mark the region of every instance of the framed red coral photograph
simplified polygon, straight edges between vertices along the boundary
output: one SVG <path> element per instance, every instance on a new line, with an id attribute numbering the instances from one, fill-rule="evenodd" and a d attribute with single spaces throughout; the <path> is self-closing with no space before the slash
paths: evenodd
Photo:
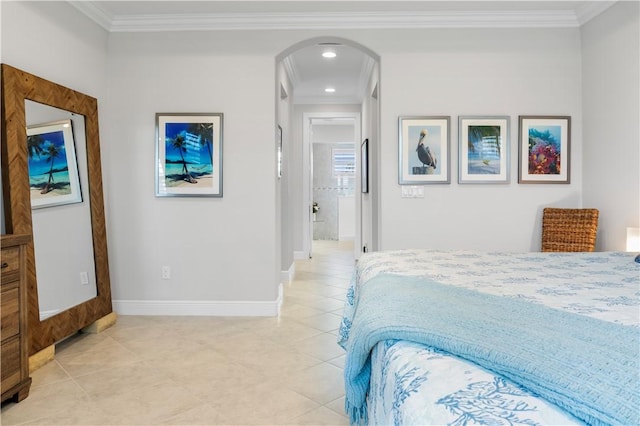
<path id="1" fill-rule="evenodd" d="M 518 183 L 557 183 L 566 184 L 570 183 L 570 132 L 571 116 L 519 116 L 519 170 Z"/>

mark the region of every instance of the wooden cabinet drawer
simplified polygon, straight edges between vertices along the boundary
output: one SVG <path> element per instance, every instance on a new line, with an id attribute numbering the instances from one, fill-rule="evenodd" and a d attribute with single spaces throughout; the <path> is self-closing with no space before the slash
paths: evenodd
<path id="1" fill-rule="evenodd" d="M 8 247 L 2 249 L 0 263 L 2 267 L 0 271 L 2 277 L 1 279 L 3 284 L 11 282 L 19 279 L 20 261 L 20 247 Z"/>
<path id="2" fill-rule="evenodd" d="M 3 341 L 8 338 L 16 335 L 20 332 L 19 319 L 19 288 L 13 288 L 2 292 L 0 296 L 0 339 Z"/>
<path id="3" fill-rule="evenodd" d="M 2 342 L 1 355 L 1 391 L 3 392 L 20 383 L 21 379 L 21 362 L 20 341 L 18 337 Z"/>

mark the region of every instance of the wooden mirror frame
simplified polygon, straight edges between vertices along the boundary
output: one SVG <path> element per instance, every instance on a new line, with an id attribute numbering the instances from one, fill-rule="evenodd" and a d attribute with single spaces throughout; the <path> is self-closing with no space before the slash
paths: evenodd
<path id="1" fill-rule="evenodd" d="M 2 177 L 6 233 L 33 235 L 29 180 L 25 107 L 25 99 L 85 116 L 87 162 L 92 233 L 97 293 L 95 297 L 40 322 L 35 258 L 33 238 L 27 247 L 26 259 L 28 314 L 29 356 L 73 334 L 112 312 L 112 305 L 107 250 L 98 123 L 98 112 L 96 99 L 2 63 L 1 68 L 2 90 L 1 116 L 2 156 Z"/>

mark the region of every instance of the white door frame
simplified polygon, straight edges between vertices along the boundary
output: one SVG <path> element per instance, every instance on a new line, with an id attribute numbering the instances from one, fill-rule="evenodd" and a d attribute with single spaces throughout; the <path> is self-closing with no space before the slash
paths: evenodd
<path id="1" fill-rule="evenodd" d="M 302 131 L 303 129 L 302 162 L 302 200 L 303 204 L 302 213 L 303 247 L 303 253 L 308 254 L 308 258 L 312 256 L 313 225 L 312 216 L 312 204 L 313 192 L 312 187 L 313 183 L 312 178 L 312 150 L 311 146 L 312 140 L 310 128 L 312 119 L 317 118 L 353 118 L 355 122 L 354 129 L 354 148 L 359 147 L 361 136 L 361 114 L 358 112 L 304 112 L 303 116 Z M 359 257 L 359 250 L 361 243 L 361 197 L 354 196 L 356 205 L 354 248 L 356 258 Z M 360 156 L 356 154 L 356 180 L 355 184 L 356 194 L 358 193 L 360 186 Z M 358 148 L 355 153 L 359 153 Z"/>

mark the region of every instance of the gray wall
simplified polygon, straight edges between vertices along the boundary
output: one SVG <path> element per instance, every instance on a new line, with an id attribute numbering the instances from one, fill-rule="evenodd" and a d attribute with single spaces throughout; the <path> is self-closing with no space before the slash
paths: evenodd
<path id="1" fill-rule="evenodd" d="M 102 121 L 106 89 L 107 32 L 66 3 L 32 2 L 1 2 L 1 56 L 0 61 L 38 76 L 73 89 L 98 99 L 99 109 L 99 120 Z M 35 124 L 69 118 L 73 119 L 76 151 L 83 202 L 34 210 L 32 214 L 40 312 L 50 315 L 96 296 L 95 273 L 92 247 L 84 128 L 84 120 L 34 103 L 27 108 L 28 124 Z M 86 272 L 89 280 L 89 285 L 81 285 L 79 272 Z M 100 135 L 102 139 L 104 127 L 100 126 Z"/>
<path id="2" fill-rule="evenodd" d="M 640 72 L 639 56 L 640 48 L 639 11 L 640 3 L 627 1 L 618 3 L 581 28 L 582 50 L 583 92 L 584 176 L 584 205 L 600 209 L 600 230 L 597 242 L 597 250 L 625 250 L 625 227 L 640 227 L 640 89 L 638 79 Z"/>
<path id="3" fill-rule="evenodd" d="M 608 213 L 601 224 L 603 250 L 623 248 L 623 231 L 638 214 L 638 188 L 637 121 L 632 98 L 638 91 L 637 7 L 621 2 L 583 29 L 472 29 L 188 32 L 111 34 L 106 34 L 65 3 L 2 2 L 2 61 L 93 96 L 99 100 L 110 265 L 114 299 L 143 312 L 149 304 L 164 312 L 182 309 L 197 313 L 202 304 L 211 303 L 207 313 L 272 313 L 283 263 L 277 217 L 278 196 L 274 148 L 276 56 L 297 42 L 328 34 L 353 40 L 380 55 L 379 195 L 379 240 L 381 249 L 413 247 L 527 251 L 539 249 L 540 210 L 547 205 L 578 207 L 585 204 L 605 206 Z M 154 198 L 155 112 L 224 112 L 224 199 Z M 425 199 L 402 199 L 397 181 L 397 120 L 400 115 L 451 115 L 451 184 L 425 186 Z M 526 114 L 568 115 L 572 117 L 572 169 L 570 185 L 517 185 L 517 116 Z M 457 115 L 503 114 L 511 117 L 511 183 L 507 185 L 457 185 Z M 303 230 L 296 225 L 301 215 L 300 166 L 301 119 L 303 111 L 336 111 L 330 106 L 296 106 L 291 114 L 288 201 L 293 251 L 299 250 Z M 624 172 L 595 172 L 597 150 L 613 131 L 619 141 L 606 153 L 609 164 L 624 165 Z M 173 280 L 160 280 L 160 266 L 171 264 Z M 606 74 L 592 54 L 609 53 Z M 627 86 L 630 94 L 621 96 L 630 106 L 622 107 L 617 92 Z M 343 106 L 360 112 L 362 106 Z M 601 48 L 597 39 L 608 40 Z"/>

